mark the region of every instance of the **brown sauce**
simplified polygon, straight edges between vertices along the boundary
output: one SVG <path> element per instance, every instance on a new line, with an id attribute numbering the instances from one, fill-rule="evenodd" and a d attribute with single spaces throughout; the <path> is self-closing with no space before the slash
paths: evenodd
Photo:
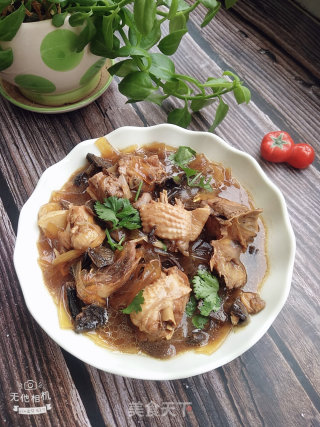
<path id="1" fill-rule="evenodd" d="M 196 332 L 191 320 L 184 314 L 182 321 L 171 339 L 152 342 L 142 340 L 137 330 L 132 324 L 129 316 L 115 310 L 109 306 L 108 311 L 109 320 L 105 326 L 94 332 L 85 333 L 99 345 L 126 353 L 137 353 L 142 352 L 158 358 L 168 358 L 185 351 L 193 349 L 202 353 L 210 354 L 220 346 L 232 329 L 231 323 L 222 310 L 211 317 L 207 326 L 204 330 Z M 54 266 L 50 263 L 55 257 L 55 249 L 59 249 L 59 242 L 47 238 L 41 231 L 38 243 L 40 257 L 39 263 L 42 270 L 45 283 L 58 307 L 61 327 L 72 328 L 71 317 L 68 313 L 66 301 L 61 297 L 64 284 L 72 279 L 70 272 L 70 264 L 65 264 Z M 209 161 L 202 155 L 198 155 L 190 167 L 203 171 L 208 166 L 215 181 L 215 190 L 208 196 L 217 195 L 248 206 L 254 206 L 250 195 L 231 175 L 231 171 L 218 164 Z M 255 239 L 249 246 L 247 251 L 241 255 L 241 260 L 246 269 L 248 279 L 243 291 L 257 292 L 267 272 L 268 264 L 266 252 L 266 232 L 262 219 L 259 219 L 259 231 Z M 186 257 L 179 252 L 172 253 L 178 267 L 187 274 L 190 279 L 196 274 L 200 265 L 208 265 L 212 252 L 210 241 L 204 230 L 197 240 L 191 243 L 189 248 L 190 256 Z M 169 176 L 182 174 L 172 163 L 169 159 L 170 154 L 176 150 L 161 143 L 154 143 L 143 148 L 131 147 L 125 148 L 126 153 L 131 152 L 143 155 L 157 154 L 164 165 Z M 58 202 L 62 200 L 71 202 L 76 205 L 81 205 L 90 199 L 87 193 L 73 184 L 74 176 L 80 171 L 76 171 L 61 190 L 53 192 L 50 201 Z M 199 206 L 199 202 L 194 201 L 196 196 L 207 197 L 203 190 L 183 184 L 178 188 L 168 189 L 169 202 L 174 202 L 175 197 L 181 199 L 185 204 L 186 209 L 193 209 Z M 167 252 L 154 248 L 155 256 L 159 256 L 165 268 Z M 218 292 L 223 303 L 233 293 L 225 288 Z M 157 195 L 155 190 L 153 199 Z"/>

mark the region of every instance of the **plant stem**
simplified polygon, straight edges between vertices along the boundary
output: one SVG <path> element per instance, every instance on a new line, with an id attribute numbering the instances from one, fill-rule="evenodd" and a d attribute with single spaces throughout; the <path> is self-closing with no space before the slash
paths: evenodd
<path id="1" fill-rule="evenodd" d="M 185 13 L 189 13 L 193 11 L 200 3 L 200 2 L 201 1 L 197 0 L 192 6 L 184 11 Z"/>
<path id="2" fill-rule="evenodd" d="M 157 10 L 156 13 L 158 15 L 165 17 L 166 20 L 167 17 L 168 15 L 169 14 L 160 10 Z"/>
<path id="3" fill-rule="evenodd" d="M 75 6 L 67 8 L 68 11 L 92 11 L 103 12 L 112 11 L 115 9 L 120 8 L 128 4 L 132 3 L 132 0 L 122 0 L 121 2 L 108 6 Z"/>
<path id="4" fill-rule="evenodd" d="M 119 28 L 118 30 L 126 46 L 131 46 L 131 44 L 124 31 L 123 28 Z"/>

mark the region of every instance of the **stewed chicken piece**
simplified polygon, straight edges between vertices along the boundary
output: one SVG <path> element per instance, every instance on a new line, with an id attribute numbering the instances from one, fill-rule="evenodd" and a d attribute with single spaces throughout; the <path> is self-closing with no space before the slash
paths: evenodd
<path id="1" fill-rule="evenodd" d="M 176 267 L 171 267 L 166 272 L 162 272 L 160 278 L 145 288 L 143 292 L 144 302 L 141 306 L 142 310 L 138 313 L 134 312 L 130 313 L 131 321 L 142 331 L 149 335 L 151 339 L 155 339 L 166 338 L 167 340 L 171 338 L 175 330 L 180 324 L 191 290 L 188 278 L 185 274 Z"/>
<path id="2" fill-rule="evenodd" d="M 218 272 L 219 276 L 224 278 L 226 287 L 230 289 L 242 287 L 246 283 L 247 279 L 246 269 L 240 260 L 241 246 L 236 242 L 228 238 L 221 238 L 223 239 L 210 241 L 214 251 L 210 263 L 210 268 Z"/>
<path id="3" fill-rule="evenodd" d="M 78 249 L 84 251 L 89 248 L 94 248 L 102 244 L 106 236 L 104 231 L 96 223 L 95 225 L 93 216 L 86 206 L 75 206 L 71 205 L 68 211 L 67 224 L 65 230 L 58 233 L 58 238 L 65 249 Z"/>
<path id="4" fill-rule="evenodd" d="M 255 314 L 261 311 L 265 306 L 265 302 L 260 296 L 258 293 L 248 292 L 243 292 L 240 297 L 241 301 L 245 306 L 249 314 Z"/>
<path id="5" fill-rule="evenodd" d="M 259 216 L 262 211 L 261 209 L 251 209 L 244 205 L 220 197 L 216 197 L 205 201 L 206 205 L 209 205 L 211 209 L 211 215 L 207 225 L 208 231 L 212 233 L 215 238 L 227 237 L 240 243 L 243 252 L 245 252 L 249 243 L 253 241 L 259 230 L 258 219 Z"/>
<path id="6" fill-rule="evenodd" d="M 105 172 L 99 172 L 90 178 L 88 182 L 88 186 L 87 191 L 90 196 L 95 200 L 102 202 L 106 198 L 110 196 L 115 196 L 117 197 L 130 199 L 132 195 L 126 180 L 123 175 L 117 176 L 113 174 Z"/>
<path id="7" fill-rule="evenodd" d="M 57 203 L 49 203 L 41 207 L 39 214 L 38 224 L 47 237 L 58 239 L 65 250 L 76 249 L 85 251 L 88 248 L 94 248 L 100 245 L 106 237 L 105 232 L 94 222 L 94 218 L 92 214 L 85 205 L 79 206 L 75 206 L 70 203 L 69 209 L 62 209 L 56 210 L 61 206 Z"/>
<path id="8" fill-rule="evenodd" d="M 168 203 L 167 192 L 165 189 L 160 195 L 159 201 L 152 201 L 140 207 L 140 214 L 144 233 L 149 233 L 154 229 L 155 235 L 161 238 L 175 241 L 177 247 L 184 255 L 188 255 L 188 249 L 189 243 L 197 239 L 201 232 L 210 214 L 210 210 L 209 206 L 198 208 L 192 211 L 187 211 L 180 200 L 176 198 L 176 203 L 174 206 Z"/>
<path id="9" fill-rule="evenodd" d="M 244 205 L 220 197 L 216 197 L 205 202 L 210 206 L 211 214 L 206 225 L 206 229 L 210 236 L 219 240 L 212 240 L 213 254 L 210 263 L 211 269 L 216 271 L 220 277 L 223 277 L 227 288 L 232 289 L 244 286 L 247 281 L 246 269 L 240 260 L 240 256 L 241 252 L 245 252 L 249 243 L 253 241 L 259 230 L 258 219 L 262 209 L 251 209 Z"/>
<path id="10" fill-rule="evenodd" d="M 106 298 L 119 289 L 127 282 L 131 275 L 135 270 L 141 258 L 140 252 L 136 250 L 136 244 L 133 242 L 129 242 L 125 244 L 123 251 L 117 253 L 117 257 L 112 265 L 102 268 L 93 267 L 88 271 L 84 269 L 82 271 L 81 262 L 77 264 L 74 271 L 77 293 L 80 299 L 87 304 L 96 303 L 102 305 L 106 305 Z"/>
<path id="11" fill-rule="evenodd" d="M 137 188 L 142 180 L 148 185 L 152 184 L 159 183 L 166 177 L 166 173 L 163 166 L 159 160 L 158 155 L 152 155 L 145 158 L 140 156 L 134 155 L 129 154 L 124 156 L 119 160 L 118 167 L 118 173 L 125 175 L 130 188 Z"/>

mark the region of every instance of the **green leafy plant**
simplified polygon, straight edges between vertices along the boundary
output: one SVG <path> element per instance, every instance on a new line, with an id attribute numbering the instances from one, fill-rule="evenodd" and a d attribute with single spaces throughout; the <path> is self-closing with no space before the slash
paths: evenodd
<path id="1" fill-rule="evenodd" d="M 54 26 L 61 27 L 69 14 L 69 25 L 82 28 L 74 48 L 79 53 L 89 44 L 92 53 L 99 56 L 120 60 L 109 69 L 110 74 L 120 77 L 119 91 L 128 98 L 128 102 L 148 101 L 160 105 L 169 97 L 173 97 L 183 102 L 183 107 L 171 110 L 168 115 L 168 122 L 184 127 L 190 124 L 192 113 L 200 110 L 215 101 L 218 102 L 216 112 L 210 131 L 214 130 L 226 116 L 229 108 L 222 97 L 232 91 L 238 104 L 250 102 L 250 91 L 243 85 L 238 76 L 226 70 L 221 77 L 208 77 L 206 81 L 202 82 L 196 78 L 176 72 L 175 65 L 170 56 L 176 52 L 183 37 L 187 32 L 187 22 L 192 11 L 202 5 L 208 10 L 201 26 L 206 26 L 223 6 L 220 0 L 195 0 L 189 4 L 183 0 L 16 0 L 0 0 L 0 41 L 11 41 L 23 22 L 51 19 Z M 0 47 L 0 71 L 12 64 L 12 52 L 10 48 L 5 50 Z M 234 5 L 237 0 L 223 0 L 226 10 Z M 168 23 L 169 33 L 164 35 L 164 23 Z M 150 51 L 154 47 L 158 48 L 158 52 Z"/>
<path id="2" fill-rule="evenodd" d="M 187 302 L 185 310 L 186 314 L 188 317 L 192 317 L 193 314 L 197 306 L 197 301 L 194 295 L 192 294 L 190 297 L 188 302 Z"/>
<path id="3" fill-rule="evenodd" d="M 141 221 L 140 216 L 138 210 L 133 207 L 128 199 L 119 198 L 112 196 L 104 199 L 104 203 L 96 202 L 94 206 L 95 211 L 98 217 L 103 220 L 107 222 L 111 222 L 113 226 L 110 231 L 107 227 L 105 231 L 107 238 L 108 243 L 112 250 L 122 250 L 123 248 L 122 244 L 125 237 L 122 237 L 119 242 L 115 242 L 111 237 L 110 232 L 121 228 L 125 228 L 131 230 L 141 228 Z"/>
<path id="4" fill-rule="evenodd" d="M 171 160 L 185 172 L 188 186 L 193 187 L 199 187 L 211 192 L 213 187 L 210 184 L 213 179 L 209 177 L 206 181 L 202 173 L 195 169 L 189 168 L 188 165 L 191 160 L 195 158 L 196 152 L 189 147 L 185 146 L 180 146 L 176 153 L 171 156 Z"/>
<path id="5" fill-rule="evenodd" d="M 204 316 L 208 316 L 211 311 L 219 311 L 221 303 L 220 298 L 218 295 L 219 285 L 218 279 L 207 271 L 205 270 L 198 270 L 197 274 L 192 280 L 193 285 L 193 289 L 195 296 L 198 300 L 202 300 L 203 303 L 200 307 L 200 314 Z"/>
<path id="6" fill-rule="evenodd" d="M 113 251 L 117 250 L 122 251 L 123 249 L 123 248 L 122 244 L 125 238 L 125 236 L 124 236 L 117 242 L 113 240 L 108 229 L 105 230 L 105 231 L 107 238 L 108 243 L 110 247 Z"/>
<path id="7" fill-rule="evenodd" d="M 199 269 L 196 275 L 192 278 L 193 289 L 193 293 L 190 297 L 185 310 L 187 316 L 192 318 L 192 322 L 195 327 L 199 329 L 203 329 L 207 323 L 209 319 L 208 317 L 211 311 L 217 312 L 221 306 L 221 301 L 218 294 L 219 288 L 219 283 L 217 278 L 209 272 L 205 270 Z M 197 309 L 198 309 L 198 313 L 194 314 Z"/>
<path id="8" fill-rule="evenodd" d="M 142 309 L 141 305 L 144 303 L 143 290 L 141 290 L 134 298 L 132 302 L 124 309 L 121 311 L 125 314 L 132 314 L 130 313 L 135 312 L 137 313 L 142 311 Z"/>
<path id="9" fill-rule="evenodd" d="M 96 212 L 99 218 L 105 221 L 113 223 L 112 231 L 123 227 L 132 230 L 139 228 L 141 228 L 141 223 L 140 216 L 138 210 L 133 207 L 128 199 L 120 198 L 112 196 L 104 200 L 103 204 L 97 201 L 94 206 Z"/>

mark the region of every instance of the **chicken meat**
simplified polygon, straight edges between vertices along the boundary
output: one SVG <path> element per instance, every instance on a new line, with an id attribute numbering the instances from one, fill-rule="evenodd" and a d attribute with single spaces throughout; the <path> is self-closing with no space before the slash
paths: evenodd
<path id="1" fill-rule="evenodd" d="M 166 176 L 166 172 L 157 155 L 152 155 L 146 158 L 136 155 L 129 154 L 124 156 L 119 160 L 118 167 L 118 172 L 126 177 L 128 183 L 130 188 L 134 188 L 138 187 L 142 179 L 148 185 L 162 182 L 162 181 Z"/>
<path id="2" fill-rule="evenodd" d="M 130 315 L 131 321 L 152 340 L 165 338 L 169 340 L 180 323 L 191 291 L 190 285 L 187 276 L 180 270 L 176 267 L 170 267 L 166 272 L 162 272 L 160 278 L 145 288 L 143 293 L 144 303 L 141 305 L 142 311 L 138 312 L 132 312 Z"/>
<path id="3" fill-rule="evenodd" d="M 102 305 L 106 305 L 106 298 L 125 284 L 135 270 L 141 258 L 141 253 L 136 250 L 136 244 L 133 242 L 129 242 L 124 245 L 123 250 L 116 255 L 118 255 L 113 264 L 104 268 L 99 268 L 93 267 L 88 271 L 81 268 L 81 261 L 76 265 L 74 273 L 78 297 L 86 304 L 90 304 L 94 303 Z"/>
<path id="4" fill-rule="evenodd" d="M 124 176 L 122 174 L 118 177 L 112 173 L 99 172 L 90 178 L 88 182 L 89 184 L 87 190 L 88 194 L 95 200 L 102 202 L 106 198 L 110 196 L 115 196 L 121 198 L 126 197 L 124 198 L 130 199 L 132 196 L 130 189 Z"/>
<path id="5" fill-rule="evenodd" d="M 227 288 L 232 289 L 242 287 L 246 283 L 247 279 L 246 269 L 240 260 L 241 246 L 236 242 L 228 238 L 222 238 L 222 239 L 210 241 L 214 251 L 210 261 L 210 266 L 211 270 L 216 270 L 219 276 L 223 277 Z"/>
<path id="6" fill-rule="evenodd" d="M 249 314 L 256 314 L 262 310 L 265 306 L 265 301 L 260 297 L 258 293 L 248 292 L 243 292 L 240 298 L 242 303 L 243 303 L 247 310 Z"/>
<path id="7" fill-rule="evenodd" d="M 104 231 L 98 225 L 94 223 L 94 217 L 85 205 L 79 206 L 71 205 L 68 211 L 67 222 L 66 228 L 62 231 L 58 231 L 58 238 L 65 249 L 78 249 L 84 251 L 89 248 L 94 248 L 102 244 L 106 236 Z"/>
<path id="8" fill-rule="evenodd" d="M 159 201 L 152 201 L 140 207 L 140 214 L 144 233 L 149 233 L 154 229 L 154 234 L 158 237 L 175 241 L 176 246 L 183 254 L 187 256 L 189 243 L 197 239 L 201 232 L 210 214 L 210 210 L 209 206 L 198 208 L 192 211 L 187 211 L 180 200 L 176 198 L 176 203 L 174 206 L 168 203 L 167 192 L 164 190 L 160 195 Z"/>
<path id="9" fill-rule="evenodd" d="M 215 199 L 208 200 L 204 203 L 211 208 L 211 213 L 210 218 L 207 224 L 207 229 L 212 237 L 217 238 L 227 237 L 240 243 L 243 252 L 245 252 L 249 243 L 253 241 L 259 230 L 258 218 L 263 209 L 251 209 L 244 205 L 218 197 L 213 198 Z"/>

